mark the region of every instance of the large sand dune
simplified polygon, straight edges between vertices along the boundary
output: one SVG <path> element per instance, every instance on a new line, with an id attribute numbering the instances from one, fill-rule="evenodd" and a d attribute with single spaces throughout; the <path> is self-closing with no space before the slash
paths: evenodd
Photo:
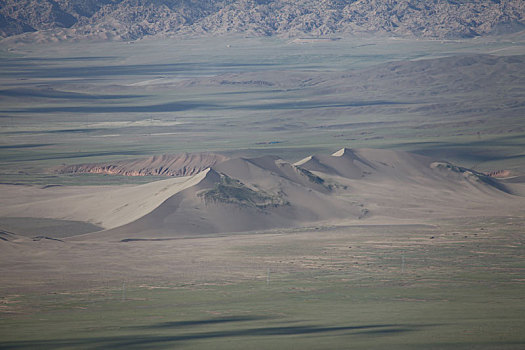
<path id="1" fill-rule="evenodd" d="M 452 189 L 473 187 L 480 191 L 492 191 L 497 190 L 510 193 L 511 189 L 493 178 L 482 173 L 454 165 L 444 161 L 437 161 L 431 158 L 407 152 L 375 149 L 362 149 L 352 150 L 344 148 L 330 155 L 314 155 L 295 163 L 295 165 L 308 170 L 322 174 L 335 175 L 350 179 L 361 179 L 369 181 L 389 181 L 403 183 L 409 183 L 403 186 L 408 189 L 411 185 L 419 184 L 438 189 Z"/>
<path id="2" fill-rule="evenodd" d="M 83 235 L 82 240 L 89 237 L 106 238 L 111 240 L 130 238 L 161 238 L 195 234 L 237 232 L 309 225 L 316 222 L 335 224 L 348 223 L 356 221 L 376 223 L 380 221 L 405 220 L 417 221 L 426 218 L 486 215 L 507 215 L 523 207 L 523 197 L 516 195 L 511 184 L 504 184 L 483 174 L 442 161 L 400 151 L 369 149 L 343 149 L 331 155 L 313 155 L 293 164 L 273 156 L 227 159 L 192 176 L 176 178 L 135 186 L 92 188 L 50 188 L 6 187 L 4 192 L 16 198 L 16 193 L 24 194 L 26 200 L 19 198 L 13 203 L 4 203 L 0 209 L 0 217 L 37 217 L 83 221 L 101 226 L 104 231 Z"/>
<path id="3" fill-rule="evenodd" d="M 26 203 L 21 203 L 10 206 L 3 206 L 0 211 L 2 217 L 41 217 L 68 220 L 86 221 L 100 226 L 104 228 L 110 228 L 117 227 L 139 218 L 153 210 L 173 195 L 189 187 L 193 186 L 206 176 L 206 172 L 202 172 L 194 176 L 169 179 L 136 186 L 97 187 L 89 186 L 83 188 L 67 189 L 51 187 L 41 189 L 18 186 L 3 186 L 7 192 L 25 192 Z M 32 200 L 31 191 L 38 200 Z"/>

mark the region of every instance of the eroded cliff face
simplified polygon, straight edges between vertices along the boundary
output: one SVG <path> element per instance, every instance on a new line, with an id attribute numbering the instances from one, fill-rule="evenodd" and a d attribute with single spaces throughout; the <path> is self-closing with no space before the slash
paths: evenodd
<path id="1" fill-rule="evenodd" d="M 172 155 L 161 155 L 138 159 L 126 160 L 109 163 L 98 163 L 82 164 L 66 166 L 56 169 L 55 172 L 62 173 L 91 173 L 112 175 L 135 176 L 177 176 L 175 177 L 195 175 L 207 168 L 227 159 L 225 156 L 209 153 L 183 153 Z"/>
<path id="2" fill-rule="evenodd" d="M 152 0 L 1 0 L 0 5 L 0 35 L 4 37 L 30 32 L 47 30 L 46 35 L 51 37 L 57 33 L 68 34 L 68 38 L 78 39 L 87 38 L 112 38 L 128 40 L 151 36 L 198 34 L 248 33 L 254 35 L 282 35 L 286 36 L 376 33 L 402 36 L 436 38 L 458 38 L 518 31 L 524 29 L 525 2 L 521 0 L 477 0 L 463 1 L 431 0 L 422 1 L 410 0 L 328 0 L 322 1 L 300 0 L 296 1 L 282 0 L 232 0 L 212 1 L 168 0 L 160 2 Z"/>

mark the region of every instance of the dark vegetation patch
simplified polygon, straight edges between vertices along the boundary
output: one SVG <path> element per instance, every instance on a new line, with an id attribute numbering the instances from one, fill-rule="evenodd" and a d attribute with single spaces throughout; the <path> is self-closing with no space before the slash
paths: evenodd
<path id="1" fill-rule="evenodd" d="M 316 175 L 315 175 L 309 171 L 300 167 L 296 167 L 296 169 L 298 169 L 301 174 L 305 175 L 308 179 L 310 181 L 317 184 L 323 185 L 325 182 L 325 180 L 320 177 Z"/>
<path id="2" fill-rule="evenodd" d="M 301 174 L 307 177 L 310 182 L 323 186 L 326 189 L 330 191 L 334 189 L 334 184 L 326 184 L 325 180 L 309 171 L 300 167 L 295 167 Z"/>
<path id="3" fill-rule="evenodd" d="M 64 242 L 63 240 L 46 236 L 37 236 L 33 238 L 33 241 L 50 240 L 55 241 Z"/>
<path id="4" fill-rule="evenodd" d="M 4 230 L 0 230 L 0 240 L 5 241 L 10 241 L 15 235 L 15 233 Z"/>
<path id="5" fill-rule="evenodd" d="M 482 182 L 491 186 L 497 189 L 507 193 L 511 193 L 510 189 L 506 186 L 493 178 L 485 174 L 478 172 L 474 170 L 465 168 L 458 166 L 445 162 L 434 162 L 431 166 L 438 169 L 445 169 L 449 171 L 463 175 L 467 179 L 474 182 Z"/>
<path id="6" fill-rule="evenodd" d="M 131 242 L 148 242 L 165 241 L 176 240 L 181 238 L 156 238 L 150 239 L 132 238 L 126 238 L 119 241 L 124 243 Z"/>
<path id="7" fill-rule="evenodd" d="M 199 196 L 205 200 L 205 202 L 219 202 L 237 205 L 243 207 L 263 209 L 271 207 L 277 207 L 290 204 L 280 196 L 270 194 L 262 190 L 253 190 L 238 180 L 222 174 L 219 182 L 215 184 L 214 188 L 200 192 Z"/>
<path id="8" fill-rule="evenodd" d="M 2 217 L 0 220 L 0 227 L 3 232 L 13 232 L 20 235 L 28 237 L 36 237 L 37 240 L 44 239 L 58 239 L 102 230 L 103 228 L 89 223 L 77 221 L 40 218 L 22 217 Z"/>

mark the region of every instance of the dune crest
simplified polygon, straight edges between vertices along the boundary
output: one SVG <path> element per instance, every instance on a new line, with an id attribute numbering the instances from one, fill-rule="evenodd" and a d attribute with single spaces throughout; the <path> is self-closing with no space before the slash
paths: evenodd
<path id="1" fill-rule="evenodd" d="M 336 157 L 340 157 L 348 154 L 349 153 L 349 149 L 345 148 L 341 148 L 341 149 L 333 153 L 332 156 Z"/>

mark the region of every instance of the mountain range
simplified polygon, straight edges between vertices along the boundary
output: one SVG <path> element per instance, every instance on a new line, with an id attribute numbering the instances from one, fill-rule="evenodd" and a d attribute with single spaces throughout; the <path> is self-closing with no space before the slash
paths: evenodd
<path id="1" fill-rule="evenodd" d="M 152 36 L 161 37 L 165 36 L 240 33 L 247 35 L 268 36 L 274 35 L 292 37 L 381 34 L 405 37 L 416 37 L 440 39 L 473 37 L 491 34 L 500 34 L 519 31 L 525 28 L 525 2 L 521 0 L 468 0 L 464 1 L 442 0 L 386 0 L 325 0 L 321 1 L 303 0 L 291 1 L 285 0 L 61 0 L 0 0 L 0 37 L 6 37 L 23 34 L 37 40 L 100 39 L 133 40 Z"/>

